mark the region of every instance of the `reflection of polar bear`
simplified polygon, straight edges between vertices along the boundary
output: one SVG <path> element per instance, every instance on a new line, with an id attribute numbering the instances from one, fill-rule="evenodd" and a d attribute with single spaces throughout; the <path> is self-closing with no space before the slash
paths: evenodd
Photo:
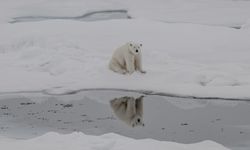
<path id="1" fill-rule="evenodd" d="M 133 127 L 141 125 L 142 126 L 144 126 L 143 117 L 143 96 L 140 97 L 135 99 L 134 97 L 126 97 L 116 98 L 110 101 L 111 106 L 114 112 L 118 118 L 125 122 L 129 125 Z"/>
<path id="2" fill-rule="evenodd" d="M 131 74 L 135 71 L 139 71 L 142 73 L 146 73 L 146 72 L 142 70 L 141 49 L 142 44 L 138 44 L 130 42 L 129 42 L 115 50 L 115 51 L 109 64 L 109 68 L 113 71 L 121 74 L 125 74 L 127 73 Z"/>

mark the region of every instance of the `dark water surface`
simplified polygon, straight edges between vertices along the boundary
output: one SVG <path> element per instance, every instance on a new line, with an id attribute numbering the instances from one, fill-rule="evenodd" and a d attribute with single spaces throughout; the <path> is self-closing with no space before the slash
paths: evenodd
<path id="1" fill-rule="evenodd" d="M 69 95 L 61 95 L 53 96 L 49 95 L 28 93 L 24 94 L 10 94 L 0 95 L 0 135 L 15 138 L 30 138 L 38 136 L 50 131 L 62 133 L 71 133 L 75 131 L 93 135 L 98 135 L 111 132 L 138 139 L 145 138 L 151 138 L 164 141 L 172 141 L 182 143 L 192 143 L 207 140 L 212 140 L 224 145 L 232 149 L 241 149 L 250 150 L 250 103 L 245 101 L 231 101 L 214 99 L 206 100 L 168 97 L 155 95 L 147 96 L 138 93 L 117 91 L 83 91 Z"/>

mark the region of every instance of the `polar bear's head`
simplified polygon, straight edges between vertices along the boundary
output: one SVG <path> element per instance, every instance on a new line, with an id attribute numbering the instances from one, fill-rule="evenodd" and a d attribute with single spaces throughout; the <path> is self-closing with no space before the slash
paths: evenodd
<path id="1" fill-rule="evenodd" d="M 137 55 L 141 53 L 141 50 L 142 44 L 132 43 L 134 42 L 129 42 L 128 45 L 129 49 L 128 47 L 129 51 L 134 55 Z"/>

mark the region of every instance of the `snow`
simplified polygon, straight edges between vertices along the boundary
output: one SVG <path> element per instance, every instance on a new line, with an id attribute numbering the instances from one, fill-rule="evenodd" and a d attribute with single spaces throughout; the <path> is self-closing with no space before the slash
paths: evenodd
<path id="1" fill-rule="evenodd" d="M 250 51 L 249 33 L 250 1 L 214 0 L 188 0 L 144 1 L 140 0 L 132 1 L 97 0 L 71 1 L 25 0 L 21 2 L 14 0 L 1 2 L 0 11 L 0 65 L 1 69 L 0 88 L 1 93 L 19 91 L 40 91 L 45 90 L 50 93 L 63 93 L 69 91 L 88 88 L 113 88 L 139 90 L 146 90 L 165 93 L 186 96 L 233 98 L 249 99 L 250 77 L 249 55 Z M 107 66 L 114 49 L 128 41 L 139 42 L 143 44 L 143 65 L 148 74 L 137 74 L 121 76 L 109 71 Z M 128 10 L 128 14 L 134 19 L 122 19 L 85 22 L 70 20 L 50 20 L 9 24 L 16 17 L 35 16 L 54 17 L 69 17 L 80 16 L 89 12 L 111 9 L 119 9 Z M 243 27 L 238 30 L 230 27 Z"/>
<path id="2" fill-rule="evenodd" d="M 241 25 L 242 29 L 249 29 L 250 27 L 250 19 L 248 19 L 244 25 L 243 23 L 242 27 Z"/>
<path id="3" fill-rule="evenodd" d="M 154 149 L 161 150 L 201 150 L 199 149 L 206 150 L 228 150 L 223 146 L 211 141 L 204 141 L 199 143 L 191 144 L 181 144 L 170 142 L 158 141 L 150 139 L 135 140 L 133 139 L 117 135 L 112 133 L 108 134 L 105 134 L 101 136 L 94 136 L 86 135 L 82 133 L 74 133 L 65 135 L 61 135 L 53 132 L 50 132 L 46 134 L 39 137 L 27 140 L 7 139 L 9 138 L 0 137 L 0 143 L 2 148 L 10 150 L 15 150 L 19 149 L 32 150 L 34 149 L 39 150 L 66 150 L 70 149 L 79 150 L 100 150 L 98 149 L 107 150 L 125 150 L 130 149 L 132 150 L 136 148 L 137 149 L 150 150 Z"/>

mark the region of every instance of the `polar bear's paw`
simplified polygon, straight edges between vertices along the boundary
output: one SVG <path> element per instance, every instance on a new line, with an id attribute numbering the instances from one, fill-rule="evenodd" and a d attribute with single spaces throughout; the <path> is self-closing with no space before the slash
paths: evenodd
<path id="1" fill-rule="evenodd" d="M 144 74 L 146 74 L 146 71 L 142 70 L 140 72 Z"/>

